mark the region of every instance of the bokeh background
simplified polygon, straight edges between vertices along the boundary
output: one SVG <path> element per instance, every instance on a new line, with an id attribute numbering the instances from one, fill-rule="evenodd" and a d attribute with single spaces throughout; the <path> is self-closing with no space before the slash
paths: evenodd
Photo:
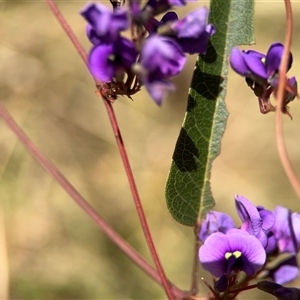
<path id="1" fill-rule="evenodd" d="M 32 139 L 79 191 L 120 234 L 150 262 L 150 258 L 139 224 L 126 178 L 103 103 L 95 95 L 93 81 L 81 60 L 44 1 L 8 1 L 0 1 L 0 100 Z M 127 258 L 94 224 L 73 202 L 60 186 L 35 162 L 4 123 L 0 123 L 0 299 L 164 299 L 165 295 L 160 287 L 154 283 Z M 190 284 L 193 255 L 193 236 L 192 229 L 176 223 L 168 212 L 164 196 L 164 189 L 174 147 L 182 122 L 186 106 L 188 86 L 196 57 L 192 55 L 186 65 L 184 72 L 173 81 L 177 84 L 177 92 L 170 95 L 159 109 L 144 91 L 135 96 L 133 101 L 121 97 L 114 105 L 124 139 L 156 246 L 168 277 L 181 288 L 188 289 Z M 212 192 L 217 203 L 216 209 L 232 214 L 238 222 L 233 200 L 234 194 L 242 194 L 255 202 L 271 209 L 280 204 L 300 212 L 300 204 L 284 173 L 278 157 L 274 132 L 274 114 L 263 115 L 259 113 L 257 100 L 242 78 L 230 71 L 226 102 L 229 113 L 227 126 L 222 143 L 221 155 L 214 162 L 212 172 Z M 256 1 L 255 9 L 255 24 L 256 44 L 252 49 L 265 52 L 272 41 L 284 41 L 285 14 L 283 1 Z M 284 116 L 285 140 L 292 163 L 300 177 L 300 104 L 298 100 L 289 105 L 293 120 Z M 56 1 L 63 13 L 87 50 L 90 46 L 85 36 L 85 22 L 78 13 L 87 1 L 71 1 Z M 300 77 L 300 36 L 300 1 L 293 1 L 295 23 L 293 44 L 294 64 L 289 74 Z M 250 292 L 239 299 L 273 299 L 270 295 Z M 198 0 L 186 8 L 177 10 L 180 15 L 207 2 Z M 291 284 L 297 286 L 299 281 Z"/>

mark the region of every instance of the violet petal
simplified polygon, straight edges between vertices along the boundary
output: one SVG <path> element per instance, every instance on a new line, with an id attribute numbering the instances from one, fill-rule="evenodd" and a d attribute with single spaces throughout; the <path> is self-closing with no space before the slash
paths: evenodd
<path id="1" fill-rule="evenodd" d="M 92 48 L 92 49 L 89 54 L 89 67 L 90 71 L 95 78 L 101 81 L 110 82 L 115 73 L 115 70 L 114 65 L 109 62 L 109 56 L 114 54 L 114 48 L 112 44 L 101 44 Z"/>
<path id="2" fill-rule="evenodd" d="M 295 239 L 295 235 L 293 227 L 292 216 L 291 212 L 286 208 L 281 206 L 277 206 L 274 210 L 273 212 L 275 216 L 275 222 L 273 228 L 272 226 L 272 231 L 274 234 L 277 240 L 279 252 L 287 252 L 292 254 L 296 254 L 298 251 L 298 247 L 297 242 Z M 299 230 L 297 224 L 297 230 Z"/>
<path id="3" fill-rule="evenodd" d="M 238 195 L 235 196 L 235 201 L 237 212 L 243 223 L 242 228 L 243 229 L 247 231 L 251 234 L 255 236 L 259 233 L 262 227 L 262 221 L 260 217 L 259 213 L 256 207 L 246 198 L 242 196 Z"/>
<path id="4" fill-rule="evenodd" d="M 270 276 L 276 283 L 281 284 L 285 284 L 292 281 L 298 277 L 299 271 L 299 267 L 297 262 L 297 258 L 293 256 L 281 262 L 280 264 L 270 271 Z"/>
<path id="5" fill-rule="evenodd" d="M 219 232 L 225 233 L 229 230 L 235 227 L 234 223 L 231 217 L 227 214 L 215 211 L 210 211 L 207 215 L 205 220 L 202 222 L 199 236 L 201 241 L 204 242 L 208 236 L 212 234 L 212 233 Z"/>
<path id="6" fill-rule="evenodd" d="M 242 76 L 246 76 L 249 72 L 249 69 L 244 60 L 244 57 L 241 52 L 237 47 L 233 47 L 232 52 L 231 50 L 229 61 L 232 69 L 237 73 Z"/>
<path id="7" fill-rule="evenodd" d="M 186 57 L 177 43 L 173 39 L 165 37 L 161 37 L 157 35 L 153 35 L 148 37 L 145 41 L 141 53 L 141 65 L 150 73 L 155 71 L 159 69 L 162 75 L 166 78 L 177 75 L 182 69 L 186 61 Z"/>
<path id="8" fill-rule="evenodd" d="M 281 43 L 273 43 L 270 47 L 267 53 L 266 58 L 265 64 L 266 64 L 267 73 L 268 77 L 273 75 L 273 73 L 278 72 L 280 66 L 282 55 L 283 55 L 284 47 Z M 293 61 L 292 54 L 290 53 L 288 66 L 287 71 L 289 70 L 292 64 L 292 59 Z"/>
<path id="9" fill-rule="evenodd" d="M 199 258 L 201 263 L 204 268 L 215 276 L 218 277 L 222 276 L 226 271 L 226 266 L 225 255 L 228 249 L 231 250 L 229 242 L 227 236 L 222 233 L 218 232 L 209 236 L 199 250 Z"/>
<path id="10" fill-rule="evenodd" d="M 244 52 L 242 52 L 242 53 L 244 60 L 244 61 L 251 73 L 263 79 L 267 79 L 268 77 L 264 63 L 258 57 L 253 55 L 247 54 Z"/>
<path id="11" fill-rule="evenodd" d="M 275 218 L 274 214 L 271 211 L 264 209 L 260 210 L 259 209 L 259 213 L 262 220 L 263 220 L 262 227 L 265 231 L 269 231 L 273 226 L 275 222 Z"/>
<path id="12" fill-rule="evenodd" d="M 165 80 L 158 80 L 156 81 L 150 82 L 146 82 L 145 85 L 145 87 L 147 91 L 156 104 L 160 106 L 161 105 L 163 100 L 166 96 L 169 91 L 173 91 L 175 90 L 175 86 L 171 83 Z"/>
<path id="13" fill-rule="evenodd" d="M 208 16 L 209 11 L 207 7 L 202 7 L 202 8 L 195 10 L 188 14 L 182 19 L 173 24 L 172 28 L 177 32 L 177 36 L 180 38 L 196 38 L 203 33 L 206 29 L 207 22 Z"/>
<path id="14" fill-rule="evenodd" d="M 225 234 L 218 232 L 211 235 L 206 239 L 204 245 L 201 246 L 199 252 L 199 258 L 203 268 L 212 273 L 214 276 L 219 277 L 226 273 L 236 269 L 244 271 L 250 276 L 262 267 L 266 259 L 266 253 L 259 240 L 245 231 L 238 229 L 231 229 Z"/>

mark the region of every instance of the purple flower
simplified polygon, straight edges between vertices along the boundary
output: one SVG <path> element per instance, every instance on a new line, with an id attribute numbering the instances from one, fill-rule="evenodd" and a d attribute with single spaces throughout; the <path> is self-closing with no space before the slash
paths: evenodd
<path id="1" fill-rule="evenodd" d="M 181 47 L 183 52 L 186 53 L 192 54 L 196 53 L 205 54 L 206 52 L 209 38 L 215 33 L 215 27 L 211 24 L 207 24 L 207 22 L 209 11 L 205 6 L 186 15 L 182 20 L 178 20 L 178 15 L 174 12 L 169 12 L 164 15 L 160 22 L 153 18 L 149 19 L 145 26 L 149 33 L 157 32 L 161 35 L 169 36 L 173 38 Z"/>
<path id="2" fill-rule="evenodd" d="M 209 11 L 207 7 L 203 7 L 194 11 L 193 11 L 187 15 L 182 19 L 173 24 L 172 29 L 176 30 L 177 36 L 180 38 L 185 37 L 193 37 L 195 38 L 199 36 L 206 28 Z"/>
<path id="3" fill-rule="evenodd" d="M 235 198 L 235 202 L 238 214 L 241 219 L 243 223 L 241 229 L 245 230 L 256 237 L 261 242 L 264 247 L 266 247 L 268 243 L 268 239 L 267 234 L 273 226 L 275 221 L 275 217 L 271 211 L 267 210 L 260 206 L 256 208 L 249 200 L 242 196 L 236 194 Z"/>
<path id="4" fill-rule="evenodd" d="M 96 45 L 97 40 L 103 42 L 114 42 L 118 39 L 120 35 L 120 31 L 126 30 L 129 26 L 129 22 L 128 15 L 126 11 L 122 9 L 116 11 L 112 11 L 103 5 L 91 3 L 86 6 L 81 12 L 81 14 L 87 21 L 89 23 L 87 27 L 87 33 L 88 37 L 93 44 Z"/>
<path id="5" fill-rule="evenodd" d="M 188 14 L 182 19 L 178 21 L 171 25 L 171 28 L 175 31 L 176 35 L 176 40 L 183 50 L 183 52 L 187 53 L 192 54 L 196 53 L 205 54 L 207 47 L 209 38 L 215 33 L 215 27 L 211 24 L 207 24 L 209 11 L 208 7 L 203 7 Z"/>
<path id="6" fill-rule="evenodd" d="M 93 45 L 97 45 L 101 43 L 102 39 L 98 36 L 96 32 L 90 24 L 87 24 L 86 29 L 86 34 L 89 40 Z"/>
<path id="7" fill-rule="evenodd" d="M 157 35 L 153 35 L 146 39 L 141 51 L 141 64 L 149 73 L 158 71 L 161 75 L 160 77 L 166 78 L 177 75 L 182 70 L 184 65 L 186 61 L 186 57 L 176 42 L 172 39 L 167 37 L 162 37 Z"/>
<path id="8" fill-rule="evenodd" d="M 125 71 L 130 69 L 135 62 L 137 57 L 137 53 L 135 49 L 133 44 L 128 40 L 124 38 L 120 38 L 114 43 L 107 44 L 105 43 L 101 43 L 97 46 L 93 47 L 89 55 L 89 67 L 90 71 L 95 78 L 101 81 L 110 82 L 116 76 L 123 73 Z"/>
<path id="9" fill-rule="evenodd" d="M 244 271 L 248 276 L 252 276 L 264 265 L 266 258 L 266 254 L 264 249 L 260 242 L 252 235 L 245 231 L 238 229 L 231 229 L 225 234 L 218 232 L 211 235 L 206 239 L 204 245 L 201 246 L 199 250 L 199 258 L 203 268 L 210 272 L 210 273 L 216 277 L 220 277 L 224 274 L 229 274 L 232 272 Z"/>
<path id="10" fill-rule="evenodd" d="M 275 282 L 279 284 L 284 284 L 289 282 L 292 281 L 297 278 L 299 273 L 299 269 L 296 256 L 293 256 L 286 259 L 270 271 L 269 275 L 272 279 Z"/>
<path id="11" fill-rule="evenodd" d="M 234 47 L 231 52 L 230 57 L 230 64 L 233 70 L 240 75 L 254 80 L 258 82 L 263 82 L 267 79 L 265 67 L 263 61 L 265 59 L 265 55 L 259 52 L 251 50 L 247 51 L 241 51 L 236 47 Z"/>
<path id="12" fill-rule="evenodd" d="M 268 51 L 266 56 L 259 52 L 251 50 L 245 51 L 243 50 L 241 51 L 236 47 L 233 48 L 230 55 L 230 64 L 233 70 L 242 76 L 247 77 L 261 84 L 272 78 L 278 71 L 280 66 L 281 59 L 284 47 L 281 43 L 273 43 L 270 47 Z M 290 54 L 288 69 L 289 70 L 292 64 L 292 54 Z"/>
<path id="13" fill-rule="evenodd" d="M 258 98 L 260 112 L 265 114 L 271 111 L 275 111 L 275 107 L 270 103 L 270 95 L 274 92 L 276 97 L 276 93 L 278 82 L 278 71 L 280 67 L 281 60 L 284 50 L 284 46 L 280 43 L 276 42 L 271 45 L 266 55 L 256 51 L 251 50 L 247 51 L 241 51 L 236 47 L 233 48 L 230 55 L 230 63 L 233 70 L 239 74 L 245 77 L 248 85 L 253 91 Z M 297 94 L 297 83 L 295 77 L 291 77 L 287 82 L 285 87 L 286 91 L 284 97 L 284 105 L 281 110 L 284 113 L 291 116 L 288 110 L 287 104 L 294 99 Z M 287 72 L 291 67 L 293 60 L 292 54 L 290 53 L 289 58 L 289 62 L 287 68 Z"/>
<path id="14" fill-rule="evenodd" d="M 175 39 L 181 47 L 184 53 L 193 54 L 206 54 L 209 39 L 215 32 L 215 28 L 212 24 L 208 24 L 205 31 L 204 31 L 196 38 L 175 38 Z"/>
<path id="15" fill-rule="evenodd" d="M 293 254 L 297 254 L 299 250 L 300 242 L 300 215 L 296 213 L 292 213 L 286 208 L 281 206 L 277 206 L 273 212 L 275 216 L 275 223 L 272 230 L 277 240 L 277 244 L 279 252 L 285 252 Z"/>
<path id="16" fill-rule="evenodd" d="M 182 70 L 186 60 L 185 56 L 176 42 L 170 38 L 165 37 L 161 37 L 155 34 L 153 34 L 146 39 L 141 50 L 141 66 L 143 71 L 141 73 L 141 79 L 147 90 L 155 102 L 160 105 L 166 92 L 174 89 L 173 85 L 165 80 L 176 75 Z"/>
<path id="17" fill-rule="evenodd" d="M 204 242 L 207 238 L 207 237 L 216 232 L 220 232 L 225 233 L 229 230 L 235 227 L 234 223 L 231 217 L 227 214 L 215 211 L 210 211 L 207 215 L 205 220 L 202 222 L 199 236 L 201 241 Z"/>

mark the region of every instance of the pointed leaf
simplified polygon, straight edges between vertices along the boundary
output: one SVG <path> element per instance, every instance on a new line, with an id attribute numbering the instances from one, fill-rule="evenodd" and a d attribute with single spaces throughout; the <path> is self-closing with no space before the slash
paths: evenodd
<path id="1" fill-rule="evenodd" d="M 173 217 L 182 224 L 193 226 L 200 220 L 205 218 L 206 214 L 215 204 L 210 187 L 210 174 L 212 162 L 220 152 L 221 139 L 224 131 L 228 114 L 224 100 L 226 92 L 228 56 L 233 46 L 240 44 L 253 44 L 253 0 L 211 0 L 209 22 L 216 26 L 216 32 L 209 44 L 206 55 L 200 55 L 197 61 L 189 93 L 186 115 L 176 145 L 170 172 L 166 187 L 166 195 L 167 205 Z"/>

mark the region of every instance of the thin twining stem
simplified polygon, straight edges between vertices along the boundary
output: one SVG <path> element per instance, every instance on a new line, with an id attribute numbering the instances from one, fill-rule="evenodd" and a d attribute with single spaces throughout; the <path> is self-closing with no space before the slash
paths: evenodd
<path id="1" fill-rule="evenodd" d="M 18 125 L 1 103 L 0 104 L 0 115 L 7 125 L 17 136 L 27 150 L 33 157 L 60 185 L 79 206 L 98 226 L 128 257 L 157 283 L 161 285 L 161 281 L 157 271 L 144 260 L 140 254 L 139 254 L 115 231 L 111 227 L 93 208 L 64 176 L 36 146 Z M 171 286 L 176 297 L 181 298 L 185 293 L 170 283 Z"/>
<path id="2" fill-rule="evenodd" d="M 283 136 L 283 132 L 282 117 L 281 109 L 283 105 L 286 81 L 286 73 L 291 45 L 293 20 L 291 4 L 290 0 L 285 0 L 286 18 L 286 29 L 284 46 L 284 50 L 279 71 L 279 81 L 277 95 L 276 123 L 276 138 L 279 155 L 282 165 L 289 180 L 300 200 L 300 183 L 294 170 L 289 159 L 286 149 Z"/>
<path id="3" fill-rule="evenodd" d="M 121 135 L 117 120 L 115 116 L 114 110 L 111 103 L 107 98 L 102 96 L 102 98 L 105 104 L 110 121 L 117 143 L 118 147 L 123 163 L 125 171 L 127 176 L 134 201 L 140 221 L 144 234 L 148 247 L 153 259 L 157 269 L 160 278 L 164 288 L 169 300 L 174 300 L 174 296 L 171 288 L 160 261 L 156 250 L 153 241 L 142 205 L 138 192 L 135 181 L 128 158 L 127 154 Z M 70 39 L 78 52 L 87 66 L 87 57 L 83 48 L 70 27 L 68 23 L 56 5 L 53 0 L 45 0 L 48 4 L 53 12 L 55 16 Z M 97 80 L 95 84 L 99 84 Z"/>

